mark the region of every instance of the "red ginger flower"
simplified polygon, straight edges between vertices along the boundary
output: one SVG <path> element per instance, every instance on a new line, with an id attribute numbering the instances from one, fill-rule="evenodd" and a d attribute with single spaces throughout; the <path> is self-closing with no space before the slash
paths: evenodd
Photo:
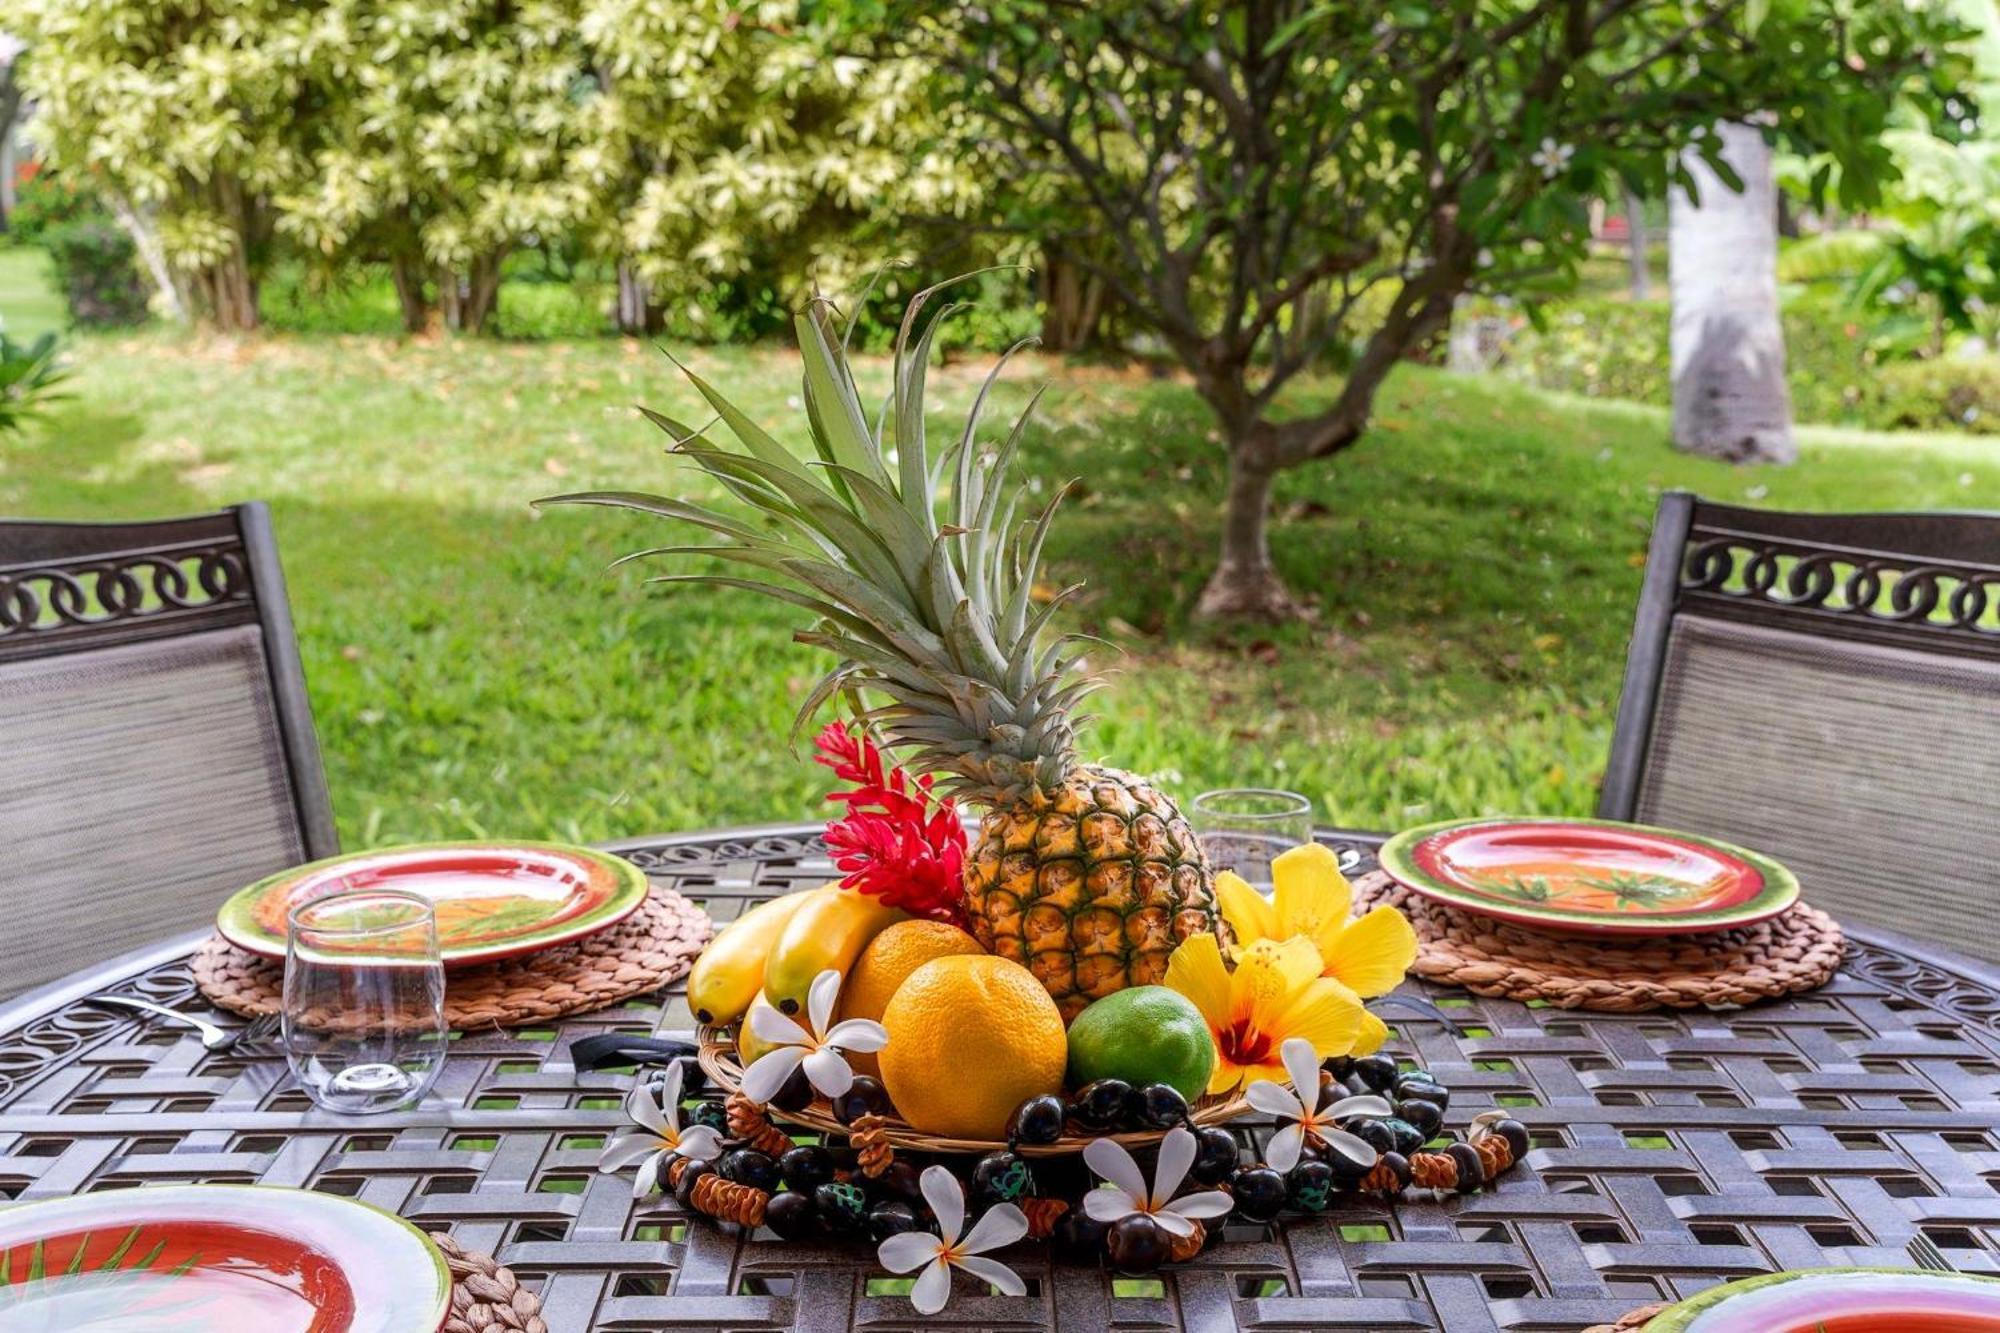
<path id="1" fill-rule="evenodd" d="M 843 887 L 877 896 L 884 902 L 919 916 L 963 927 L 966 921 L 962 878 L 967 839 L 953 802 L 933 795 L 931 777 L 912 777 L 903 768 L 886 766 L 880 750 L 864 730 L 836 722 L 825 727 L 815 740 L 816 760 L 855 787 L 829 794 L 829 800 L 843 804 L 847 812 L 827 825 L 826 839 L 836 865 L 844 874 Z"/>

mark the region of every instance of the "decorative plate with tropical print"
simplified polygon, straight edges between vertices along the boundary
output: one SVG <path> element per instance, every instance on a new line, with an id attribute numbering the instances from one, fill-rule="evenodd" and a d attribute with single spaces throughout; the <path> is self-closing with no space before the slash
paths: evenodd
<path id="1" fill-rule="evenodd" d="M 2000 1333 L 2000 1279 L 1982 1275 L 1899 1269 L 1850 1268 L 1805 1270 L 1764 1274 L 1710 1288 L 1658 1314 L 1644 1327 L 1652 1333 Z"/>
<path id="2" fill-rule="evenodd" d="M 1698 836 L 1608 821 L 1551 818 L 1462 820 L 1424 826 L 1397 835 L 1381 848 L 1380 864 L 1391 877 L 1419 894 L 1472 912 L 1535 927 L 1591 934 L 1662 935 L 1725 930 L 1765 919 L 1789 907 L 1799 895 L 1796 878 L 1776 861 L 1739 847 Z"/>
<path id="3" fill-rule="evenodd" d="M 436 1333 L 448 1312 L 452 1279 L 442 1254 L 425 1234 L 396 1216 L 352 1199 L 287 1188 L 235 1185 L 180 1185 L 96 1193 L 0 1208 L 0 1328 L 12 1333 L 110 1333 L 114 1330 L 253 1330 L 257 1333 Z"/>
<path id="4" fill-rule="evenodd" d="M 362 890 L 396 890 L 426 897 L 434 903 L 441 955 L 447 966 L 489 962 L 573 941 L 615 924 L 641 906 L 649 889 L 643 872 L 623 859 L 584 847 L 529 842 L 450 842 L 357 853 L 315 862 L 267 878 L 235 894 L 218 913 L 218 930 L 227 940 L 253 953 L 282 959 L 285 955 L 288 913 L 303 902 L 337 893 Z"/>

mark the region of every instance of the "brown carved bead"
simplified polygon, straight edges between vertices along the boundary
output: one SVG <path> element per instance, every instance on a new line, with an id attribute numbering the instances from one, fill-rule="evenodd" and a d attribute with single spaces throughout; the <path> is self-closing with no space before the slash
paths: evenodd
<path id="1" fill-rule="evenodd" d="M 1028 1237 L 1039 1240 L 1046 1239 L 1052 1234 L 1057 1223 L 1070 1209 L 1070 1205 L 1065 1199 L 1035 1196 L 1020 1200 L 1019 1205 L 1029 1224 Z"/>
<path id="2" fill-rule="evenodd" d="M 732 1137 L 743 1141 L 750 1147 L 775 1157 L 795 1146 L 790 1137 L 772 1123 L 763 1107 L 738 1092 L 730 1095 L 725 1104 L 727 1126 Z"/>
<path id="3" fill-rule="evenodd" d="M 883 1117 L 872 1113 L 856 1117 L 850 1127 L 850 1143 L 857 1155 L 857 1164 L 863 1176 L 872 1179 L 880 1178 L 894 1161 L 895 1151 L 887 1136 L 887 1120 Z"/>

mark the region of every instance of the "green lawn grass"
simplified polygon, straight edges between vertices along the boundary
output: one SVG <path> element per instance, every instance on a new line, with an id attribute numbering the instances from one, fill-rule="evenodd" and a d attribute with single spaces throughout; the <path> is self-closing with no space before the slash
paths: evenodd
<path id="1" fill-rule="evenodd" d="M 694 398 L 655 351 L 617 340 L 538 344 L 291 336 L 227 341 L 151 332 L 79 340 L 73 398 L 24 436 L 0 442 L 0 514 L 106 518 L 180 513 L 256 496 L 273 505 L 342 833 L 350 846 L 424 837 L 514 834 L 600 839 L 675 828 L 821 814 L 822 773 L 787 748 L 788 721 L 824 663 L 789 640 L 793 614 L 740 595 L 643 587 L 643 568 L 604 573 L 616 554 L 682 536 L 633 516 L 528 507 L 534 496 L 604 485 L 708 493 L 629 406 L 637 400 L 694 417 Z M 1483 812 L 1585 812 L 1604 758 L 1650 516 L 1661 489 L 1683 485 L 1722 499 L 1807 508 L 1992 506 L 2000 463 L 1990 442 L 1809 431 L 1796 468 L 1745 472 L 1671 453 L 1660 413 L 1406 367 L 1390 381 L 1367 439 L 1336 462 L 1284 480 L 1275 550 L 1288 578 L 1319 601 L 1318 621 L 1274 631 L 1196 627 L 1184 615 L 1211 562 L 1223 463 L 1204 409 L 1185 386 L 1039 363 L 1002 386 L 1004 406 L 1018 406 L 1037 375 L 1055 377 L 1024 459 L 1039 484 L 1085 479 L 1057 530 L 1055 575 L 1091 585 L 1073 621 L 1119 643 L 1087 752 L 1158 776 L 1184 795 L 1218 785 L 1278 785 L 1308 793 L 1326 820 L 1377 827 Z M 782 433 L 799 434 L 794 361 L 780 350 L 693 350 L 688 359 Z M 940 420 L 966 401 L 983 367 L 969 362 L 938 373 Z"/>
<path id="2" fill-rule="evenodd" d="M 0 330 L 17 341 L 29 341 L 45 332 L 64 328 L 68 322 L 62 299 L 54 286 L 46 253 L 38 248 L 0 245 Z"/>

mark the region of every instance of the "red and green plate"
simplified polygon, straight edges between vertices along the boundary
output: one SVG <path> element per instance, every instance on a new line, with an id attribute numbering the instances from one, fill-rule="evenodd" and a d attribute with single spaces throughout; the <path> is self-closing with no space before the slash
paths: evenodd
<path id="1" fill-rule="evenodd" d="M 342 891 L 397 890 L 429 898 L 435 906 L 441 957 L 447 966 L 492 962 L 577 940 L 618 923 L 644 903 L 649 888 L 644 873 L 624 859 L 588 848 L 555 843 L 481 842 L 434 843 L 351 854 L 319 861 L 265 878 L 232 896 L 218 913 L 217 930 L 230 942 L 253 953 L 282 960 L 285 954 L 288 913 L 302 903 Z"/>
<path id="2" fill-rule="evenodd" d="M 1766 919 L 1788 908 L 1799 896 L 1796 877 L 1776 861 L 1738 846 L 1695 835 L 1609 821 L 1547 818 L 1457 820 L 1410 829 L 1389 840 L 1378 855 L 1382 868 L 1399 883 L 1421 895 L 1456 908 L 1536 928 L 1605 935 L 1666 935 L 1726 930 Z"/>
<path id="3" fill-rule="evenodd" d="M 444 1256 L 430 1238 L 405 1220 L 353 1199 L 288 1188 L 241 1185 L 177 1185 L 86 1194 L 0 1208 L 0 1330 L 150 1329 L 255 1330 L 259 1333 L 436 1333 L 448 1313 L 452 1280 Z"/>
<path id="4" fill-rule="evenodd" d="M 1646 1333 L 1918 1333 L 2000 1333 L 2000 1279 L 1982 1275 L 1882 1268 L 1833 1268 L 1764 1274 L 1713 1287 L 1656 1315 L 1645 1327 Z"/>

